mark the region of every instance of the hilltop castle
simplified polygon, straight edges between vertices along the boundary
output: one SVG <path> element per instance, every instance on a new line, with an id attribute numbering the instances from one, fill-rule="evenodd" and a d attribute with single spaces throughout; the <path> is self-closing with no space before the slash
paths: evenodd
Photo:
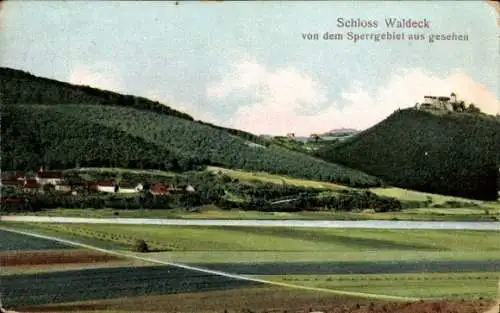
<path id="1" fill-rule="evenodd" d="M 417 103 L 415 107 L 418 109 L 436 109 L 449 111 L 453 111 L 453 104 L 457 102 L 456 94 L 455 93 L 451 93 L 450 97 L 440 96 L 424 96 L 424 102 L 422 103 Z"/>

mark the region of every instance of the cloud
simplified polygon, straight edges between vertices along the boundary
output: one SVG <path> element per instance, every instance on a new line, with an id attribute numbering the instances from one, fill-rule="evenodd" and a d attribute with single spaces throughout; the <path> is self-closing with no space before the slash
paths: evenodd
<path id="1" fill-rule="evenodd" d="M 123 79 L 118 70 L 112 64 L 101 62 L 86 65 L 81 64 L 74 67 L 70 73 L 69 82 L 73 84 L 86 85 L 97 88 L 107 90 L 118 92 L 124 92 L 126 91 Z"/>
<path id="2" fill-rule="evenodd" d="M 249 102 L 237 110 L 228 126 L 260 134 L 282 134 L 293 132 L 298 135 L 308 135 L 315 132 L 323 132 L 334 128 L 349 127 L 364 129 L 372 126 L 385 118 L 399 108 L 409 107 L 423 100 L 423 95 L 448 95 L 453 91 L 462 99 L 468 102 L 473 102 L 485 112 L 495 114 L 499 112 L 499 104 L 496 96 L 464 73 L 456 72 L 445 78 L 421 69 L 405 69 L 397 70 L 390 74 L 387 82 L 377 89 L 369 93 L 360 82 L 354 82 L 334 99 L 328 99 L 326 95 L 326 87 L 306 74 L 301 73 L 292 67 L 288 67 L 271 71 L 261 64 L 246 58 L 240 62 L 234 64 L 232 70 L 219 82 L 209 84 L 205 93 L 209 99 L 223 100 L 227 104 L 235 96 L 246 96 Z M 381 79 L 372 81 L 380 85 Z"/>
<path id="3" fill-rule="evenodd" d="M 147 98 L 161 103 L 167 105 L 172 108 L 181 112 L 191 115 L 194 119 L 218 124 L 219 123 L 215 115 L 210 112 L 206 110 L 189 102 L 181 101 L 163 91 L 153 90 L 149 90 L 143 95 Z"/>
<path id="4" fill-rule="evenodd" d="M 265 67 L 249 59 L 246 58 L 233 65 L 233 70 L 219 82 L 210 84 L 207 88 L 207 96 L 213 98 L 224 98 L 232 93 L 239 92 L 258 92 L 257 88 L 266 77 L 268 73 Z"/>

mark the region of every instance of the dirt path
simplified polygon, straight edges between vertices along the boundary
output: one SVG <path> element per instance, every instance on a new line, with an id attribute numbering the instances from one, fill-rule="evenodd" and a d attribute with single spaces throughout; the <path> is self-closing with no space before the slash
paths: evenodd
<path id="1" fill-rule="evenodd" d="M 500 313 L 500 300 L 497 300 L 496 304 L 490 309 L 482 313 Z"/>

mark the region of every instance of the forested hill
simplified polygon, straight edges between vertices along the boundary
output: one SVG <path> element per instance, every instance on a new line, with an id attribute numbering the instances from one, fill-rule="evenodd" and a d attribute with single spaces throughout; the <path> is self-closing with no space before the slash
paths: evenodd
<path id="1" fill-rule="evenodd" d="M 449 112 L 443 115 L 437 115 L 429 112 L 413 109 L 406 109 L 394 113 L 384 121 L 348 140 L 322 148 L 316 155 L 330 161 L 356 168 L 381 178 L 388 183 L 401 187 L 436 193 L 492 200 L 497 199 L 497 186 L 498 168 L 500 164 L 500 121 L 497 117 L 479 114 Z"/>
<path id="2" fill-rule="evenodd" d="M 103 90 L 86 86 L 75 85 L 68 83 L 46 78 L 35 76 L 27 72 L 9 68 L 0 67 L 0 92 L 3 96 L 6 103 L 57 105 L 63 103 L 95 104 L 115 106 L 123 106 L 132 107 L 137 109 L 146 110 L 190 120 L 194 119 L 187 114 L 175 110 L 156 101 L 152 101 L 146 98 L 129 95 L 124 95 L 110 91 Z"/>
<path id="3" fill-rule="evenodd" d="M 125 107 L 96 105 L 21 105 L 3 104 L 2 109 L 2 169 L 36 169 L 42 164 L 51 168 L 71 168 L 79 166 L 140 168 L 171 170 L 189 170 L 201 165 L 216 165 L 231 168 L 270 172 L 304 178 L 348 184 L 354 186 L 375 186 L 381 184 L 378 179 L 358 171 L 334 164 L 303 154 L 272 146 L 268 147 L 259 146 L 215 128 L 175 117 Z"/>
<path id="4" fill-rule="evenodd" d="M 3 68 L 0 83 L 2 95 L 1 121 L 2 151 L 1 167 L 5 170 L 32 170 L 44 165 L 50 169 L 64 169 L 80 166 L 137 168 L 171 170 L 188 170 L 210 165 L 254 171 L 261 171 L 310 179 L 340 183 L 353 186 L 381 186 L 380 179 L 352 169 L 273 145 L 266 146 L 256 144 L 235 131 L 193 120 L 189 116 L 148 100 L 85 87 L 77 86 L 35 77 L 25 73 Z"/>
<path id="5" fill-rule="evenodd" d="M 0 67 L 0 94 L 4 103 L 21 104 L 32 104 L 55 105 L 68 103 L 89 104 L 94 104 L 114 106 L 121 106 L 154 112 L 179 118 L 194 121 L 193 117 L 185 113 L 175 110 L 164 104 L 141 97 L 130 95 L 123 95 L 115 92 L 103 90 L 86 86 L 76 85 L 51 79 L 36 76 L 24 71 L 4 67 Z M 266 140 L 256 135 L 240 130 L 222 127 L 200 121 L 195 121 L 204 124 L 226 131 L 234 135 L 239 136 L 253 142 L 265 145 L 269 143 Z"/>

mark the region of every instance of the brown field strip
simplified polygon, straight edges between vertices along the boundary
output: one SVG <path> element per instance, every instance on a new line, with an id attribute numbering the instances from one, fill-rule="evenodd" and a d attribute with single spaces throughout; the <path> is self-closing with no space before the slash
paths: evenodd
<path id="1" fill-rule="evenodd" d="M 0 253 L 0 266 L 5 267 L 36 265 L 70 264 L 75 263 L 91 263 L 102 262 L 119 261 L 125 259 L 114 255 L 86 249 L 61 249 L 59 250 L 33 250 L 9 251 Z"/>
<path id="2" fill-rule="evenodd" d="M 394 302 L 329 295 L 322 293 L 262 287 L 264 288 L 250 288 L 208 292 L 142 296 L 95 301 L 78 302 L 62 304 L 27 307 L 18 309 L 21 312 L 57 313 L 64 312 L 112 312 L 127 313 L 131 312 L 156 313 L 180 312 L 205 313 L 234 313 L 238 312 L 297 313 L 316 311 L 328 313 L 365 313 L 369 312 L 376 313 L 453 313 L 479 313 L 491 308 L 494 302 L 490 300 L 472 300 L 468 301 L 456 300 L 446 300 L 407 302 Z"/>

